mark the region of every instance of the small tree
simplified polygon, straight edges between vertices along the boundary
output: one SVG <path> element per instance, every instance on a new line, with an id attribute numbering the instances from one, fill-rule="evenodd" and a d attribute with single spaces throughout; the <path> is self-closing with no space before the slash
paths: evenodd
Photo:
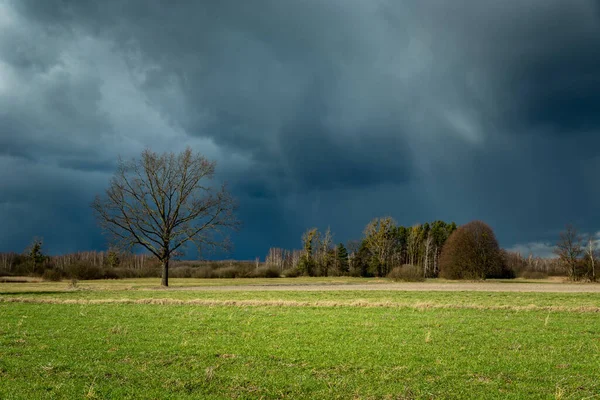
<path id="1" fill-rule="evenodd" d="M 27 250 L 27 258 L 31 264 L 33 273 L 37 272 L 48 259 L 49 257 L 43 254 L 42 248 L 43 244 L 43 240 L 40 238 L 34 238 Z"/>
<path id="2" fill-rule="evenodd" d="M 117 170 L 104 197 L 97 196 L 92 205 L 101 227 L 109 234 L 115 246 L 129 249 L 138 244 L 154 255 L 162 264 L 162 286 L 168 286 L 168 271 L 170 259 L 189 243 L 195 244 L 199 253 L 209 248 L 227 247 L 228 243 L 223 230 L 236 228 L 240 225 L 234 215 L 235 203 L 225 187 L 213 188 L 205 183 L 212 179 L 215 171 L 215 162 L 208 161 L 203 155 L 193 153 L 189 147 L 180 154 L 168 153 L 158 154 L 149 150 L 143 152 L 140 159 L 134 159 L 129 162 L 119 161 Z"/>
<path id="3" fill-rule="evenodd" d="M 302 275 L 314 276 L 315 262 L 313 255 L 313 250 L 315 242 L 319 242 L 318 241 L 319 234 L 317 228 L 311 228 L 304 233 L 302 237 L 303 249 L 303 253 L 300 259 L 299 266 L 299 270 Z"/>
<path id="4" fill-rule="evenodd" d="M 450 236 L 444 245 L 440 260 L 440 275 L 447 279 L 484 279 L 488 277 L 500 275 L 505 268 L 505 262 L 493 231 L 488 225 L 480 221 L 473 221 L 456 229 Z"/>
<path id="5" fill-rule="evenodd" d="M 106 263 L 108 267 L 112 268 L 116 268 L 120 266 L 121 262 L 121 260 L 118 251 L 114 249 L 110 249 L 107 253 L 106 259 Z"/>
<path id="6" fill-rule="evenodd" d="M 583 243 L 583 239 L 575 227 L 569 224 L 564 231 L 560 233 L 560 238 L 556 245 L 554 252 L 558 257 L 569 279 L 574 280 L 578 278 L 577 270 L 579 259 L 584 252 Z"/>

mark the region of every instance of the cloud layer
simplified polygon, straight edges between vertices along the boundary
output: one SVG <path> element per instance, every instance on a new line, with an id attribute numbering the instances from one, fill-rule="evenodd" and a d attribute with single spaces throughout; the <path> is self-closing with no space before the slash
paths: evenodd
<path id="1" fill-rule="evenodd" d="M 0 0 L 0 222 L 0 250 L 21 250 L 34 235 L 42 236 L 54 252 L 104 247 L 87 205 L 106 186 L 118 155 L 130 158 L 145 148 L 177 151 L 188 145 L 218 161 L 218 173 L 239 199 L 244 229 L 234 238 L 237 258 L 263 257 L 269 246 L 297 247 L 301 231 L 310 226 L 331 226 L 339 241 L 358 236 L 370 218 L 389 214 L 405 225 L 436 219 L 456 220 L 457 224 L 480 218 L 493 225 L 503 245 L 552 240 L 567 221 L 594 232 L 600 222 L 597 179 L 600 168 L 600 8 L 597 1 L 416 1 L 354 0 L 174 2 L 152 1 L 60 1 Z"/>

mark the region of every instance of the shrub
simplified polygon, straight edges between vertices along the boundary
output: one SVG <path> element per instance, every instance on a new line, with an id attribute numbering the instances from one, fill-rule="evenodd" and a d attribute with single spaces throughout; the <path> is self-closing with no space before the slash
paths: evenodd
<path id="1" fill-rule="evenodd" d="M 111 268 L 107 269 L 101 270 L 102 275 L 102 279 L 121 279 L 121 277 L 115 269 Z"/>
<path id="2" fill-rule="evenodd" d="M 267 265 L 263 265 L 255 269 L 252 274 L 252 277 L 269 278 L 279 278 L 280 276 L 279 270 L 274 266 Z"/>
<path id="3" fill-rule="evenodd" d="M 474 221 L 460 227 L 452 233 L 444 245 L 440 259 L 440 276 L 447 279 L 482 279 L 508 274 L 506 264 L 493 231 L 488 225 L 480 221 Z"/>
<path id="4" fill-rule="evenodd" d="M 490 271 L 486 276 L 486 278 L 493 279 L 513 279 L 517 277 L 516 272 L 512 269 L 504 262 L 502 262 L 498 268 L 498 269 Z"/>
<path id="5" fill-rule="evenodd" d="M 581 280 L 582 281 L 593 281 L 592 267 L 588 259 L 584 258 L 585 259 L 579 259 L 576 264 L 574 274 L 570 279 L 577 281 Z"/>
<path id="6" fill-rule="evenodd" d="M 60 270 L 56 269 L 46 269 L 42 275 L 42 279 L 45 281 L 52 281 L 56 282 L 61 281 L 63 277 L 63 273 Z"/>
<path id="7" fill-rule="evenodd" d="M 501 250 L 503 257 L 505 261 L 504 261 L 509 270 L 513 271 L 514 275 L 521 276 L 527 268 L 528 264 L 526 259 L 522 257 L 520 253 L 505 250 Z"/>
<path id="8" fill-rule="evenodd" d="M 219 268 L 213 271 L 214 276 L 217 278 L 236 278 L 241 277 L 237 268 L 232 266 L 228 267 L 225 267 Z"/>
<path id="9" fill-rule="evenodd" d="M 282 271 L 281 275 L 285 277 L 294 278 L 300 276 L 300 272 L 298 268 L 292 268 L 294 267 Z"/>
<path id="10" fill-rule="evenodd" d="M 316 265 L 315 261 L 311 258 L 305 255 L 303 255 L 300 260 L 298 264 L 298 267 L 299 275 L 312 276 L 316 275 L 315 274 Z"/>
<path id="11" fill-rule="evenodd" d="M 138 277 L 137 271 L 138 272 L 140 270 L 135 270 L 127 268 L 113 268 L 112 267 L 111 272 L 115 274 L 119 279 L 134 278 Z"/>
<path id="12" fill-rule="evenodd" d="M 419 267 L 411 265 L 404 265 L 397 267 L 393 268 L 392 271 L 388 274 L 388 278 L 392 279 L 394 281 L 417 282 L 424 281 L 425 279 L 422 271 Z"/>
<path id="13" fill-rule="evenodd" d="M 214 272 L 214 271 L 211 267 L 207 266 L 200 266 L 202 267 L 197 267 L 193 269 L 192 276 L 194 278 L 206 279 L 215 277 Z"/>
<path id="14" fill-rule="evenodd" d="M 161 277 L 161 273 L 162 273 L 160 268 L 151 268 L 137 269 L 118 267 L 120 268 L 112 268 L 105 270 L 104 275 L 115 276 L 114 280 L 115 279 L 138 278 L 156 278 Z"/>
<path id="15" fill-rule="evenodd" d="M 547 279 L 549 275 L 545 273 L 540 271 L 526 270 L 521 274 L 522 279 L 523 278 L 528 279 Z"/>
<path id="16" fill-rule="evenodd" d="M 169 277 L 172 278 L 191 278 L 192 276 L 192 272 L 193 272 L 192 268 L 183 266 L 185 267 L 176 267 L 169 270 Z"/>
<path id="17" fill-rule="evenodd" d="M 87 265 L 82 262 L 77 262 L 66 267 L 66 274 L 73 279 L 82 280 L 90 280 L 103 279 L 104 275 L 102 270 L 99 268 L 91 265 Z"/>

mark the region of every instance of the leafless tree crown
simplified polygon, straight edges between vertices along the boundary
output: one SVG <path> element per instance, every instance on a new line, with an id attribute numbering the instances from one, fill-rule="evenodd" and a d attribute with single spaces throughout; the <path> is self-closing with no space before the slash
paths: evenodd
<path id="1" fill-rule="evenodd" d="M 118 168 L 104 197 L 97 196 L 92 205 L 101 226 L 111 237 L 113 244 L 121 248 L 130 248 L 136 245 L 142 246 L 163 262 L 168 261 L 174 255 L 179 253 L 186 244 L 193 243 L 199 251 L 228 246 L 225 231 L 230 228 L 236 228 L 239 224 L 234 215 L 235 203 L 225 187 L 215 188 L 208 184 L 214 174 L 215 164 L 188 148 L 179 154 L 169 153 L 158 154 L 149 150 L 143 152 L 141 158 L 128 161 L 119 160 Z"/>

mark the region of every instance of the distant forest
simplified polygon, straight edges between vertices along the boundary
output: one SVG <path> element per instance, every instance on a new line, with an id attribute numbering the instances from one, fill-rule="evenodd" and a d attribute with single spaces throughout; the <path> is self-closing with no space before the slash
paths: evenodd
<path id="1" fill-rule="evenodd" d="M 223 278 L 325 276 L 388 277 L 397 280 L 411 281 L 442 277 L 457 279 L 513 278 L 545 278 L 549 276 L 566 276 L 573 280 L 596 280 L 596 256 L 595 243 L 590 237 L 587 241 L 571 226 L 562 232 L 557 244 L 554 258 L 543 258 L 506 251 L 499 248 L 490 228 L 482 223 L 472 223 L 459 227 L 453 222 L 438 221 L 410 226 L 397 225 L 391 217 L 373 219 L 364 229 L 362 238 L 336 244 L 330 228 L 322 232 L 315 228 L 308 229 L 299 239 L 300 249 L 270 248 L 264 260 L 236 261 L 179 260 L 173 262 L 169 275 L 174 278 Z M 0 253 L 0 276 L 35 276 L 54 281 L 65 279 L 111 279 L 161 276 L 161 266 L 154 256 L 114 250 L 81 252 L 57 256 L 47 256 L 41 239 L 35 239 L 23 253 Z M 467 241 L 478 236 L 480 241 Z M 461 229 L 464 233 L 465 240 L 461 240 Z M 483 226 L 484 232 L 476 233 Z M 481 265 L 490 265 L 482 270 Z"/>

